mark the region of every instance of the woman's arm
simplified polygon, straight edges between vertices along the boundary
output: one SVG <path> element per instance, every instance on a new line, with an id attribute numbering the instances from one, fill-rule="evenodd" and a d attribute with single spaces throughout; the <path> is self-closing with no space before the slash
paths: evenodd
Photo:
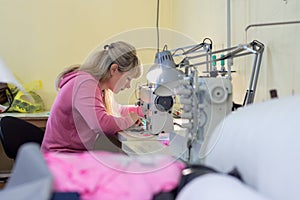
<path id="1" fill-rule="evenodd" d="M 140 106 L 128 105 L 120 105 L 120 112 L 122 116 L 125 116 L 132 112 L 136 113 L 141 117 L 145 116 L 144 115 L 142 111 L 142 108 Z"/>
<path id="2" fill-rule="evenodd" d="M 79 81 L 74 94 L 74 101 L 73 99 L 75 109 L 77 110 L 88 125 L 89 128 L 98 132 L 102 132 L 106 134 L 114 134 L 119 131 L 126 129 L 131 126 L 135 123 L 131 118 L 128 112 L 128 114 L 121 117 L 116 117 L 108 114 L 105 107 L 103 102 L 102 93 L 97 81 L 90 79 L 89 80 L 85 80 L 81 82 Z"/>

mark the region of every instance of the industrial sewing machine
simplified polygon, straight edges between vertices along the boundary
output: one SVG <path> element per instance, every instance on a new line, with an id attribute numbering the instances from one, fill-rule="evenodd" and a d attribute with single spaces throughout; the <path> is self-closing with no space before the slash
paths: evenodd
<path id="1" fill-rule="evenodd" d="M 143 113 L 145 113 L 144 117 L 146 121 L 146 130 L 153 134 L 164 133 L 168 133 L 173 131 L 174 130 L 173 119 L 173 113 L 172 109 L 174 104 L 175 98 L 175 97 L 171 95 L 169 96 L 160 96 L 155 94 L 155 87 L 150 85 L 146 85 L 144 86 L 140 86 L 139 89 L 139 94 L 140 106 L 142 106 Z"/>
<path id="2" fill-rule="evenodd" d="M 255 55 L 250 83 L 249 87 L 246 93 L 243 105 L 247 105 L 252 103 L 254 99 L 256 87 L 264 45 L 258 41 L 254 41 L 250 43 L 216 51 L 212 51 L 212 44 L 203 42 L 202 43 L 192 46 L 178 48 L 174 50 L 167 50 L 165 46 L 162 52 L 157 52 L 155 59 L 155 63 L 149 70 L 147 74 L 148 85 L 139 86 L 139 104 L 142 108 L 145 115 L 147 131 L 153 134 L 171 132 L 174 130 L 173 119 L 173 106 L 177 96 L 182 107 L 179 117 L 188 121 L 181 126 L 187 129 L 188 134 L 187 147 L 189 151 L 187 159 L 192 163 L 198 163 L 205 154 L 207 150 L 202 141 L 208 138 L 214 129 L 222 120 L 227 115 L 231 112 L 233 103 L 232 98 L 231 69 L 229 65 L 227 71 L 223 63 L 219 71 L 216 66 L 217 61 L 223 62 L 227 59 L 253 54 Z M 206 65 L 205 75 L 200 77 L 197 66 Z M 176 65 L 174 61 L 175 56 L 183 59 Z M 178 54 L 179 50 L 184 52 Z"/>

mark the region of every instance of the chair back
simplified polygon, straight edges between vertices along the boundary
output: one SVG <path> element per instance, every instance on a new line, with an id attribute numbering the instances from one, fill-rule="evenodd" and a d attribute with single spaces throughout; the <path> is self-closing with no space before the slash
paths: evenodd
<path id="1" fill-rule="evenodd" d="M 19 118 L 10 116 L 5 116 L 0 119 L 0 140 L 1 140 L 4 151 L 8 158 L 15 159 L 18 151 L 21 145 L 22 145 L 29 142 L 33 142 L 38 144 L 41 145 L 43 138 L 44 134 L 43 130 L 28 122 Z"/>

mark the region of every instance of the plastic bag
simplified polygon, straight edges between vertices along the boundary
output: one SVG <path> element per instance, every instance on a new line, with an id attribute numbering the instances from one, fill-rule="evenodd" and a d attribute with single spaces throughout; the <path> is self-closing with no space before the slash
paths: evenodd
<path id="1" fill-rule="evenodd" d="M 13 101 L 13 96 L 12 92 L 9 87 L 7 83 L 0 82 L 0 113 L 2 112 L 6 112 L 10 107 Z"/>
<path id="2" fill-rule="evenodd" d="M 45 106 L 43 100 L 35 91 L 42 88 L 42 82 L 38 80 L 39 81 L 34 81 L 27 84 L 23 85 L 26 91 L 27 92 L 23 92 L 19 90 L 17 90 L 12 104 L 9 110 L 9 111 L 16 112 L 26 113 L 41 112 L 45 110 Z"/>

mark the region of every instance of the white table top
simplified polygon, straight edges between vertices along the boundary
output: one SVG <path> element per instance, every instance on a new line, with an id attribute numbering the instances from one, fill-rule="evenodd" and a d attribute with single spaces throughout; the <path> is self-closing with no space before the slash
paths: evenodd
<path id="1" fill-rule="evenodd" d="M 187 154 L 187 135 L 186 130 L 178 127 L 179 126 L 174 126 L 175 129 L 174 132 L 170 133 L 169 140 L 159 140 L 159 137 L 156 135 L 152 135 L 146 132 L 131 130 L 131 129 L 119 132 L 117 137 L 122 144 L 122 150 L 129 155 L 135 155 L 158 154 L 167 154 L 172 156 L 176 158 L 181 158 L 182 160 L 186 160 Z"/>
<path id="2" fill-rule="evenodd" d="M 12 116 L 22 118 L 36 118 L 45 117 L 49 117 L 49 111 L 44 111 L 46 112 L 29 113 L 20 113 L 14 112 L 0 113 L 0 117 L 8 116 Z"/>

